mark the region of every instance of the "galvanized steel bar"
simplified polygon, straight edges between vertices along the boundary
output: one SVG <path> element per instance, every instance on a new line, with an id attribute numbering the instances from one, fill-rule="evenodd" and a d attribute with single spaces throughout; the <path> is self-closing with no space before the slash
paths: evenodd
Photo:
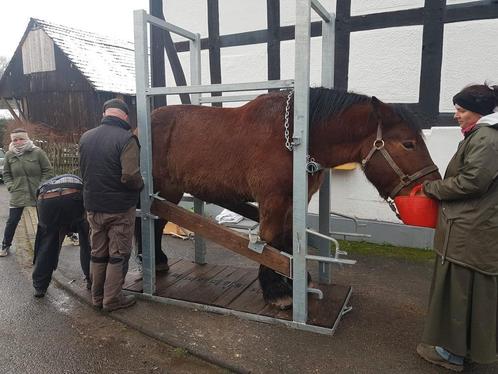
<path id="1" fill-rule="evenodd" d="M 335 50 L 334 46 L 335 38 L 335 16 L 329 14 L 329 22 L 322 22 L 322 52 L 321 75 L 322 87 L 332 88 L 334 85 L 334 60 Z M 319 197 L 319 232 L 326 235 L 330 235 L 330 185 L 331 174 L 330 170 L 325 170 L 326 175 L 320 188 Z M 331 284 L 331 269 L 329 264 L 323 262 L 319 262 L 318 267 L 318 271 L 319 283 Z M 323 256 L 328 256 L 330 253 L 330 246 L 328 242 L 321 240 L 318 243 L 319 252 Z"/>
<path id="2" fill-rule="evenodd" d="M 167 305 L 171 305 L 219 314 L 235 316 L 242 319 L 266 323 L 281 325 L 301 330 L 328 335 L 333 335 L 337 328 L 340 320 L 347 310 L 349 310 L 348 304 L 351 294 L 352 289 L 350 289 L 347 294 L 340 312 L 337 316 L 332 328 L 328 328 L 291 321 L 255 314 L 204 304 L 197 303 L 176 299 L 162 297 L 125 291 L 126 294 L 132 294 L 142 299 L 156 301 Z"/>
<path id="3" fill-rule="evenodd" d="M 152 87 L 148 89 L 146 93 L 151 96 L 156 95 L 167 95 L 187 93 L 187 94 L 196 93 L 227 92 L 261 90 L 287 88 L 293 87 L 295 81 L 291 80 L 276 80 L 274 81 L 253 82 L 247 83 L 227 84 L 198 85 L 174 87 Z"/>
<path id="4" fill-rule="evenodd" d="M 152 176 L 152 156 L 151 152 L 150 101 L 145 92 L 149 86 L 149 65 L 148 56 L 147 17 L 144 10 L 135 10 L 134 15 L 135 68 L 136 80 L 136 89 L 137 121 L 139 129 L 139 138 L 140 142 L 143 146 L 140 151 L 140 157 L 141 173 L 144 180 L 144 187 L 140 194 L 142 235 L 143 263 L 143 287 L 144 293 L 151 295 L 155 293 L 155 258 L 154 235 L 154 220 L 150 215 L 151 197 L 153 193 Z"/>
<path id="5" fill-rule="evenodd" d="M 307 260 L 312 260 L 321 261 L 329 263 L 342 264 L 353 265 L 357 263 L 357 261 L 355 260 L 346 259 L 331 257 L 327 257 L 312 255 L 308 255 L 306 256 Z"/>
<path id="6" fill-rule="evenodd" d="M 295 50 L 294 120 L 294 130 L 292 139 L 294 147 L 293 154 L 293 322 L 306 324 L 307 320 L 307 275 L 306 264 L 307 244 L 306 221 L 308 201 L 308 179 L 306 171 L 306 156 L 308 152 L 309 91 L 310 79 L 310 27 L 311 0 L 296 0 Z"/>
<path id="7" fill-rule="evenodd" d="M 184 37 L 190 40 L 195 40 L 196 36 L 196 34 L 168 22 L 159 18 L 149 15 L 146 14 L 145 18 L 145 22 L 146 21 L 162 29 L 167 30 L 176 34 Z"/>
<path id="8" fill-rule="evenodd" d="M 318 0 L 311 0 L 311 6 L 314 11 L 327 23 L 331 21 L 331 15 L 322 5 Z M 323 31 L 323 23 L 322 25 L 322 33 Z"/>
<path id="9" fill-rule="evenodd" d="M 196 36 L 194 40 L 190 41 L 190 61 L 191 81 L 191 85 L 201 85 L 201 49 L 200 34 L 195 34 Z M 195 262 L 199 264 L 205 264 L 206 245 L 202 237 L 196 233 L 194 244 Z M 204 203 L 201 199 L 194 198 L 194 212 L 202 216 L 204 215 Z M 200 93 L 191 93 L 191 103 L 194 105 L 200 105 Z"/>
<path id="10" fill-rule="evenodd" d="M 207 103 L 226 102 L 239 102 L 250 101 L 254 99 L 260 95 L 229 95 L 231 96 L 227 96 L 205 97 L 201 97 L 200 100 L 201 104 Z"/>

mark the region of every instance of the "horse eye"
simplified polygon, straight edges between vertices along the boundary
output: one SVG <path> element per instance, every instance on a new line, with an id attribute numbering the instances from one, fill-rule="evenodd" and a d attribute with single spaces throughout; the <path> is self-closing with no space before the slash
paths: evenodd
<path id="1" fill-rule="evenodd" d="M 402 143 L 402 146 L 407 150 L 414 150 L 415 148 L 415 142 L 413 141 L 406 141 Z"/>

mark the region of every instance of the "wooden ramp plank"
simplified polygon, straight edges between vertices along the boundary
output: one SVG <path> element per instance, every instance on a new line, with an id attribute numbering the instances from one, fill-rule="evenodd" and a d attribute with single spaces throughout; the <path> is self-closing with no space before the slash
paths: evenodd
<path id="1" fill-rule="evenodd" d="M 170 270 L 166 273 L 159 273 L 156 277 L 156 289 L 158 293 L 162 289 L 166 289 L 177 282 L 186 277 L 196 269 L 199 265 L 191 261 L 182 260 L 170 267 Z"/>
<path id="2" fill-rule="evenodd" d="M 192 286 L 192 284 L 198 284 L 206 280 L 210 272 L 217 272 L 221 271 L 223 267 L 216 265 L 212 265 L 208 264 L 198 265 L 194 263 L 191 263 L 193 267 L 192 271 L 189 271 L 188 274 L 184 274 L 176 279 L 174 283 L 166 282 L 167 286 L 165 288 L 156 286 L 157 294 L 159 296 L 182 299 L 187 296 L 184 290 L 188 291 Z"/>
<path id="3" fill-rule="evenodd" d="M 206 283 L 202 284 L 190 293 L 190 297 L 204 304 L 220 306 L 226 307 L 226 304 L 218 304 L 215 300 L 219 300 L 222 295 L 227 294 L 230 290 L 235 288 L 240 280 L 247 272 L 243 269 L 231 267 L 226 267 L 223 271 L 217 274 Z M 245 289 L 243 288 L 236 294 L 229 299 L 231 301 Z M 251 283 L 246 281 L 245 287 Z M 254 281 L 254 275 L 250 278 Z"/>
<path id="4" fill-rule="evenodd" d="M 257 280 L 257 270 L 253 269 L 238 269 L 238 272 L 240 272 L 240 277 L 229 283 L 225 285 L 222 294 L 212 302 L 213 305 L 222 307 L 229 308 L 229 304 L 233 301 L 247 289 L 251 284 Z"/>
<path id="5" fill-rule="evenodd" d="M 259 284 L 259 280 L 256 280 L 247 287 L 241 295 L 240 295 L 228 305 L 228 308 L 255 314 L 259 314 L 267 306 L 263 299 L 262 291 Z"/>
<path id="6" fill-rule="evenodd" d="M 152 205 L 151 209 L 152 213 L 196 233 L 223 246 L 228 249 L 266 266 L 288 277 L 291 277 L 290 268 L 290 259 L 271 246 L 266 245 L 261 254 L 254 251 L 248 248 L 249 241 L 247 237 L 230 229 L 216 223 L 212 220 L 198 215 L 167 201 L 161 201 L 155 200 Z"/>
<path id="7" fill-rule="evenodd" d="M 307 323 L 311 325 L 329 328 L 332 328 L 337 318 L 339 317 L 347 297 L 348 297 L 351 290 L 350 286 L 332 284 L 330 285 L 320 285 L 319 288 L 323 291 L 324 298 L 320 301 L 316 295 L 310 295 L 308 299 L 308 319 Z"/>
<path id="8" fill-rule="evenodd" d="M 138 271 L 131 271 L 127 273 L 127 275 L 123 287 L 123 289 L 135 292 L 143 292 L 143 287 L 142 283 L 143 277 L 142 273 Z M 156 284 L 161 281 L 165 274 L 175 276 L 179 266 L 183 266 L 184 261 L 180 259 L 170 259 L 169 262 L 170 267 L 170 271 L 166 273 L 162 272 L 156 274 Z M 193 265 L 191 268 L 193 269 Z"/>
<path id="9" fill-rule="evenodd" d="M 171 292 L 170 297 L 177 298 L 188 301 L 201 303 L 205 304 L 207 299 L 208 300 L 212 298 L 210 294 L 215 287 L 210 286 L 209 281 L 225 270 L 226 267 L 222 266 L 210 266 L 203 274 L 193 279 L 183 279 L 174 286 L 176 287 L 170 287 Z M 205 294 L 197 292 L 195 292 L 203 289 L 204 293 Z M 206 268 L 206 265 L 202 266 Z"/>
<path id="10" fill-rule="evenodd" d="M 136 292 L 143 292 L 142 279 L 142 274 L 138 271 L 134 271 L 132 272 L 128 272 L 127 276 L 123 285 L 123 289 Z"/>
<path id="11" fill-rule="evenodd" d="M 201 265 L 185 260 L 180 260 L 172 265 L 169 273 L 158 273 L 156 287 L 158 296 L 172 298 L 202 304 L 212 305 L 239 311 L 292 321 L 292 309 L 283 311 L 264 303 L 257 275 L 257 269 L 205 264 Z M 332 285 L 318 285 L 317 288 L 321 289 L 325 298 L 321 300 L 314 294 L 308 295 L 308 324 L 332 329 L 341 312 L 350 291 L 350 286 Z M 142 279 L 137 279 L 137 273 L 131 273 L 127 279 L 128 290 L 142 289 Z"/>

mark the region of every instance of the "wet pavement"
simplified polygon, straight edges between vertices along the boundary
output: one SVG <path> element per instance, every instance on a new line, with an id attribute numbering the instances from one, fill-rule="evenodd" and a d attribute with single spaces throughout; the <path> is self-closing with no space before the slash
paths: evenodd
<path id="1" fill-rule="evenodd" d="M 191 355 L 184 349 L 174 347 L 149 337 L 126 325 L 95 311 L 63 289 L 52 283 L 45 298 L 39 299 L 34 298 L 30 277 L 30 255 L 21 249 L 18 241 L 16 252 L 0 260 L 0 374 L 70 373 L 226 373 L 225 369 L 217 367 Z M 3 230 L 8 212 L 8 203 L 5 185 L 0 185 L 0 224 Z"/>
<path id="2" fill-rule="evenodd" d="M 89 302 L 89 295 L 85 288 L 78 260 L 78 247 L 66 246 L 62 250 L 59 269 L 55 274 L 56 283 L 74 297 L 68 297 L 66 303 L 74 303 L 74 308 L 64 307 L 68 311 L 55 313 L 34 307 L 32 312 L 55 314 L 51 323 L 63 323 L 64 319 L 86 313 L 89 322 L 79 324 L 74 336 L 85 341 L 80 335 L 90 334 L 93 342 L 101 340 L 93 323 L 100 320 L 107 326 L 109 318 L 119 322 L 112 339 L 102 352 L 106 352 L 117 344 L 137 360 L 129 365 L 122 365 L 133 372 L 152 372 L 166 368 L 157 363 L 149 348 L 138 349 L 136 344 L 127 345 L 126 335 L 136 329 L 144 337 L 151 337 L 178 348 L 172 352 L 186 352 L 235 372 L 270 373 L 440 373 L 445 371 L 423 361 L 417 356 L 415 349 L 422 331 L 433 261 L 415 262 L 396 257 L 386 257 L 371 255 L 355 255 L 349 257 L 358 260 L 358 264 L 351 267 L 335 267 L 333 274 L 334 283 L 353 286 L 353 294 L 350 301 L 353 310 L 342 319 L 335 334 L 331 336 L 291 329 L 283 326 L 243 320 L 233 316 L 215 314 L 178 306 L 143 300 L 139 300 L 136 306 L 111 313 L 106 317 L 82 304 Z M 256 265 L 209 242 L 207 261 L 213 263 L 254 266 Z M 171 258 L 193 258 L 193 245 L 191 241 L 165 237 L 164 244 Z M 466 372 L 487 374 L 498 373 L 498 365 L 474 365 Z M 29 305 L 32 301 L 28 285 L 11 285 L 22 288 Z M 48 300 L 59 292 L 68 295 L 51 285 Z M 187 368 L 182 371 L 196 373 L 211 369 Z M 37 330 L 26 333 L 34 340 Z M 63 341 L 58 349 L 64 352 L 67 348 Z M 7 330 L 2 322 L 2 334 Z M 53 350 L 58 345 L 54 337 Z M 77 322 L 86 318 L 76 317 Z M 13 289 L 10 296 L 18 293 Z"/>

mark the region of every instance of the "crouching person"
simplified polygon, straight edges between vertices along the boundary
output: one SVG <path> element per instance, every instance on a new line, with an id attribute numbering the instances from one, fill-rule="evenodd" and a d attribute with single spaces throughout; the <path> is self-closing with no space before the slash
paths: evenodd
<path id="1" fill-rule="evenodd" d="M 32 279 L 35 292 L 34 296 L 40 298 L 44 296 L 52 278 L 52 273 L 56 269 L 63 240 L 70 231 L 79 233 L 80 257 L 80 263 L 87 282 L 87 288 L 90 283 L 89 276 L 90 250 L 89 239 L 89 228 L 83 204 L 82 181 L 77 175 L 65 174 L 52 178 L 40 185 L 37 191 L 38 224 L 35 242 Z"/>
<path id="2" fill-rule="evenodd" d="M 131 253 L 135 221 L 135 209 L 143 183 L 139 167 L 139 140 L 132 134 L 128 119 L 129 108 L 123 100 L 112 99 L 104 103 L 101 125 L 84 133 L 80 141 L 80 166 L 84 184 L 83 190 L 84 202 L 91 230 L 91 253 L 90 274 L 92 282 L 91 294 L 93 306 L 107 312 L 131 306 L 135 303 L 135 296 L 125 296 L 121 291 L 128 268 L 128 261 Z"/>

